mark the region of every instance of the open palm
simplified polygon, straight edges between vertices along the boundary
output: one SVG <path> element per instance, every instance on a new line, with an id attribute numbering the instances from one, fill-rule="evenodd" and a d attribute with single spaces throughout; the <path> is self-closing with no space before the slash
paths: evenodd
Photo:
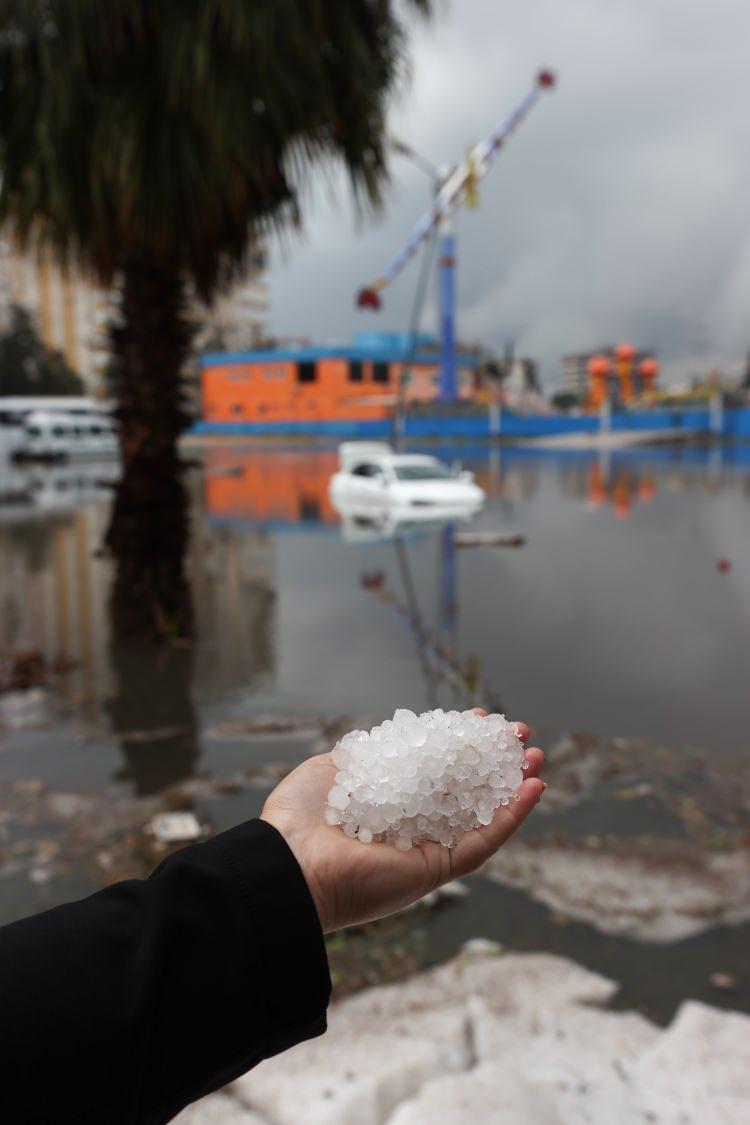
<path id="1" fill-rule="evenodd" d="M 525 754 L 529 764 L 519 791 L 519 800 L 498 808 L 490 824 L 465 833 L 452 849 L 430 841 L 404 852 L 384 843 L 363 844 L 345 835 L 340 829 L 327 825 L 322 818 L 326 797 L 334 782 L 337 769 L 328 753 L 308 759 L 287 776 L 269 796 L 260 815 L 283 835 L 303 870 L 325 932 L 381 917 L 409 904 L 444 883 L 474 871 L 500 847 L 524 821 L 541 797 L 545 785 L 537 778 L 545 757 L 539 748 L 529 748 Z M 530 729 L 518 723 L 519 736 L 527 742 Z"/>

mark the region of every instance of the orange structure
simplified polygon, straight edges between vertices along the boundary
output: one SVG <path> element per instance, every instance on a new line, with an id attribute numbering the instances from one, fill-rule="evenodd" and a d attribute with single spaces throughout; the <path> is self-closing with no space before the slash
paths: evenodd
<path id="1" fill-rule="evenodd" d="M 633 368 L 636 351 L 635 347 L 629 343 L 624 343 L 617 346 L 615 350 L 616 371 L 619 382 L 620 400 L 624 403 L 632 402 L 634 395 Z"/>
<path id="2" fill-rule="evenodd" d="M 360 335 L 350 347 L 310 347 L 204 355 L 202 362 L 202 416 L 204 423 L 264 425 L 275 423 L 333 423 L 347 421 L 375 421 L 389 418 L 400 396 L 405 403 L 430 401 L 438 397 L 438 356 L 430 337 L 420 337 L 417 349 L 408 335 L 373 334 Z M 459 357 L 459 398 L 466 399 L 472 397 L 476 359 L 471 356 Z"/>
<path id="3" fill-rule="evenodd" d="M 657 360 L 653 357 L 647 356 L 638 364 L 638 372 L 641 382 L 643 394 L 647 395 L 652 394 L 654 390 L 654 386 L 659 374 L 660 366 Z"/>
<path id="4" fill-rule="evenodd" d="M 620 403 L 628 405 L 633 402 L 639 394 L 652 394 L 660 369 L 658 361 L 653 356 L 645 356 L 638 361 L 638 354 L 634 346 L 628 342 L 619 345 L 612 351 L 597 353 L 588 360 L 589 390 L 587 405 L 592 410 L 600 409 L 605 399 L 609 397 L 612 389 Z"/>
<path id="5" fill-rule="evenodd" d="M 611 361 L 605 354 L 595 354 L 589 361 L 587 366 L 590 379 L 588 406 L 592 409 L 599 409 L 609 394 L 608 381 L 611 370 Z"/>

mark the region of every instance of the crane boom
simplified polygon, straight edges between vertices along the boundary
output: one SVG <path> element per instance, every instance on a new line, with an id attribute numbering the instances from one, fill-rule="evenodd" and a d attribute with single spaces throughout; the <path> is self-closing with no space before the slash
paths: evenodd
<path id="1" fill-rule="evenodd" d="M 540 71 L 532 88 L 504 120 L 499 123 L 470 153 L 447 178 L 435 195 L 432 205 L 418 220 L 406 240 L 392 258 L 381 275 L 358 294 L 358 306 L 378 309 L 380 305 L 379 291 L 393 281 L 435 227 L 452 213 L 461 201 L 463 195 L 485 176 L 503 145 L 532 108 L 543 90 L 554 85 L 554 75 L 549 71 Z"/>

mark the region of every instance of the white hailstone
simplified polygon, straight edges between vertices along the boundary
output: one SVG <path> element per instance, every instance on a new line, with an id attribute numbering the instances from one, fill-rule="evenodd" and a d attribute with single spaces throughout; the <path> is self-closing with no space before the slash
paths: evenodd
<path id="1" fill-rule="evenodd" d="M 431 840 L 450 848 L 464 832 L 490 823 L 497 806 L 508 804 L 521 783 L 526 765 L 523 747 L 515 727 L 501 715 L 478 716 L 471 711 L 429 711 L 418 716 L 404 708 L 369 732 L 353 731 L 341 738 L 331 754 L 338 771 L 323 816 L 328 825 L 341 827 L 348 837 L 358 837 L 361 842 L 384 841 L 406 852 L 413 844 Z"/>

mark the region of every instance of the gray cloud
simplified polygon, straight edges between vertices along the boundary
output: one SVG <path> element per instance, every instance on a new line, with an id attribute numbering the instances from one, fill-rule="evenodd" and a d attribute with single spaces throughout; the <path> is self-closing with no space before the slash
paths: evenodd
<path id="1" fill-rule="evenodd" d="M 557 69 L 560 88 L 539 104 L 480 187 L 480 207 L 459 216 L 459 335 L 496 346 L 513 336 L 519 349 L 541 359 L 547 383 L 555 382 L 560 354 L 623 338 L 658 349 L 669 377 L 682 376 L 716 364 L 733 373 L 741 370 L 750 340 L 750 209 L 750 140 L 745 92 L 750 76 L 750 6 L 743 0 L 537 0 L 523 5 L 489 0 L 454 0 L 431 26 L 414 24 L 412 82 L 392 112 L 393 131 L 438 162 L 460 158 L 523 93 L 541 64 Z M 274 249 L 270 277 L 273 330 L 283 334 L 307 334 L 318 339 L 343 338 L 360 329 L 404 330 L 416 281 L 415 264 L 386 293 L 384 310 L 377 318 L 354 309 L 354 291 L 378 274 L 425 204 L 430 185 L 414 167 L 394 156 L 392 185 L 383 216 L 358 225 L 342 179 L 311 185 L 304 239 L 285 254 Z M 432 305 L 424 325 L 435 326 Z"/>

